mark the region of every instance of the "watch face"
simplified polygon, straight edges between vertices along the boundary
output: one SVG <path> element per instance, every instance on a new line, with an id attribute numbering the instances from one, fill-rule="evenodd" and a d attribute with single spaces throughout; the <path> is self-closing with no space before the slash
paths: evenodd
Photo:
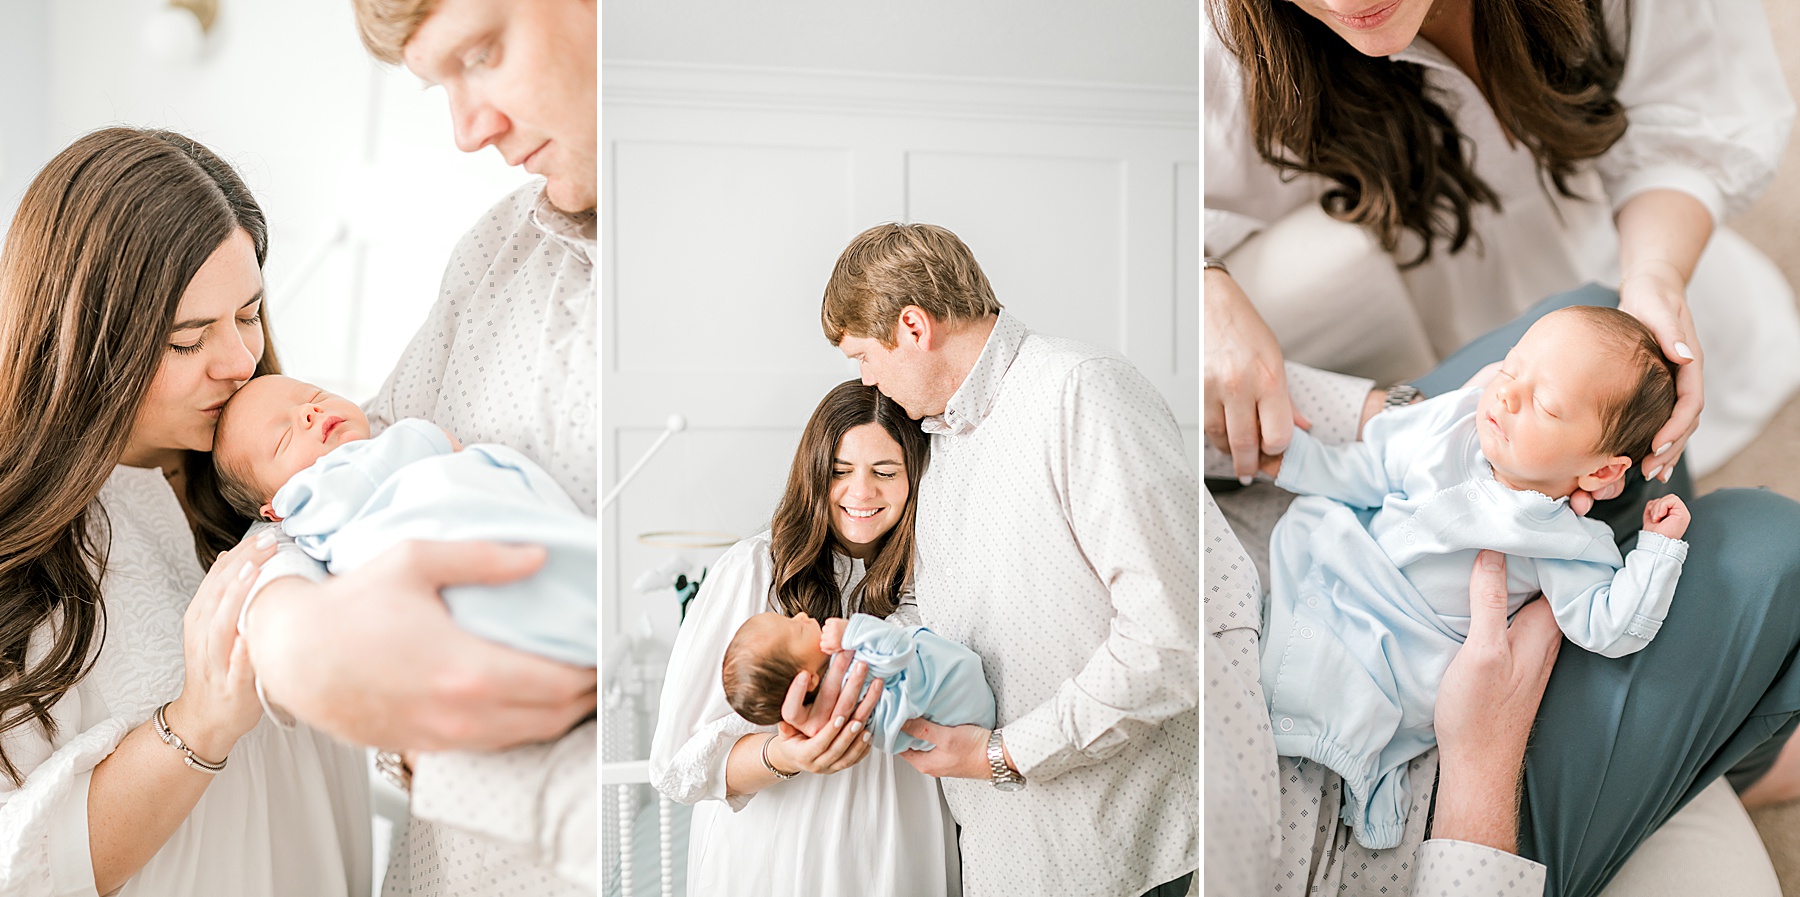
<path id="1" fill-rule="evenodd" d="M 999 791 L 1009 793 L 1019 791 L 1024 787 L 1024 783 L 1016 780 L 1003 780 L 994 782 L 994 787 Z"/>

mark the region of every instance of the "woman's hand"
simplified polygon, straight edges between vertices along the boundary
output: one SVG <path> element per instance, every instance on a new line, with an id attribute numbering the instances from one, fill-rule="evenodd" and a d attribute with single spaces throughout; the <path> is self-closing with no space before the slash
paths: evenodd
<path id="1" fill-rule="evenodd" d="M 1671 418 L 1654 437 L 1652 454 L 1641 460 L 1644 477 L 1665 482 L 1697 426 L 1704 400 L 1702 390 L 1702 353 L 1687 304 L 1685 281 L 1676 269 L 1666 264 L 1644 264 L 1622 281 L 1620 288 L 1620 308 L 1643 322 L 1656 338 L 1665 356 L 1678 366 L 1676 379 L 1677 401 Z"/>
<path id="2" fill-rule="evenodd" d="M 254 674 L 245 642 L 238 636 L 237 619 L 260 565 L 274 553 L 275 539 L 266 534 L 253 543 L 241 543 L 215 560 L 183 617 L 184 686 L 181 694 L 164 714 L 169 727 L 199 758 L 216 763 L 225 759 L 239 738 L 255 726 L 263 713 L 254 689 Z"/>
<path id="3" fill-rule="evenodd" d="M 844 680 L 845 667 L 850 665 L 851 653 L 843 652 L 834 657 L 812 705 L 807 708 L 805 701 L 811 674 L 803 671 L 792 684 L 785 700 L 777 737 L 768 746 L 769 761 L 783 772 L 803 771 L 818 774 L 831 774 L 853 766 L 865 757 L 869 749 L 869 733 L 864 729 L 881 695 L 882 681 L 875 678 L 859 703 L 858 696 L 867 673 L 867 666 L 859 661 L 850 667 L 850 679 Z"/>
<path id="4" fill-rule="evenodd" d="M 1280 455 L 1289 446 L 1293 425 L 1310 426 L 1292 407 L 1285 379 L 1282 351 L 1275 337 L 1233 279 L 1220 268 L 1205 270 L 1204 363 L 1205 433 L 1215 447 L 1232 455 L 1234 474 L 1247 484 L 1257 471 L 1261 455 Z"/>
<path id="5" fill-rule="evenodd" d="M 1633 195 L 1615 213 L 1620 249 L 1620 309 L 1641 320 L 1656 338 L 1664 355 L 1678 366 L 1676 379 L 1677 403 L 1670 420 L 1654 437 L 1652 454 L 1639 462 L 1645 478 L 1666 482 L 1696 427 L 1703 404 L 1701 348 L 1688 308 L 1686 289 L 1714 227 L 1710 210 L 1696 198 L 1676 189 L 1652 189 Z"/>

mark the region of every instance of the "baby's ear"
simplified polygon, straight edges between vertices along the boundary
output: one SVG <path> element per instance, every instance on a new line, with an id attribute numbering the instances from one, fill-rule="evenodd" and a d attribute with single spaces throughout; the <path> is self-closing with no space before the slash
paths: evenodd
<path id="1" fill-rule="evenodd" d="M 1589 473 L 1578 477 L 1577 487 L 1591 493 L 1620 480 L 1632 465 L 1631 458 L 1621 455 L 1608 458 L 1600 467 Z"/>
<path id="2" fill-rule="evenodd" d="M 262 518 L 272 522 L 279 523 L 283 518 L 276 514 L 272 508 L 272 502 L 265 502 L 261 507 L 259 511 Z"/>

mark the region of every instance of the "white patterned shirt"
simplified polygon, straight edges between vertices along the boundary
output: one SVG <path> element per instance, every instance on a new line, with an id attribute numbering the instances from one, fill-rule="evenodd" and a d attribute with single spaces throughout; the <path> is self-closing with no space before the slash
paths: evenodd
<path id="1" fill-rule="evenodd" d="M 595 220 L 591 213 L 570 217 L 547 204 L 542 181 L 532 181 L 501 201 L 461 239 L 445 272 L 438 301 L 367 411 L 374 429 L 408 416 L 429 419 L 464 441 L 506 444 L 528 456 L 552 475 L 585 514 L 594 514 L 597 504 L 597 309 L 594 274 Z M 384 893 L 438 897 L 513 897 L 592 893 L 596 885 L 597 728 L 591 720 L 557 741 L 495 754 L 442 753 L 420 756 L 413 776 L 410 831 L 390 862 Z"/>
<path id="2" fill-rule="evenodd" d="M 1192 871 L 1198 865 L 1198 630 L 1197 485 L 1175 421 L 1158 393 L 1124 358 L 1074 342 L 1031 334 L 1018 319 L 1002 311 L 978 360 L 940 415 L 923 421 L 933 450 L 918 496 L 916 580 L 922 622 L 982 656 L 1007 750 L 1028 784 L 1019 792 L 1001 793 L 985 780 L 944 779 L 942 784 L 961 831 L 966 896 L 1062 894 L 1135 896 Z"/>
<path id="3" fill-rule="evenodd" d="M 1261 584 L 1268 576 L 1268 534 L 1293 496 L 1264 482 L 1226 494 L 1222 505 L 1208 492 L 1205 504 L 1205 668 L 1207 723 L 1207 893 L 1291 895 L 1327 894 L 1438 897 L 1526 897 L 1543 893 L 1546 869 L 1542 864 L 1480 844 L 1424 837 L 1433 788 L 1416 788 L 1399 847 L 1373 851 L 1357 843 L 1338 819 L 1345 795 L 1342 778 L 1318 763 L 1276 756 L 1267 708 L 1260 683 Z M 1329 444 L 1354 440 L 1364 398 L 1374 383 L 1288 364 L 1287 377 L 1296 406 L 1312 421 L 1311 436 Z M 1436 778 L 1438 753 L 1434 747 L 1409 764 L 1413 782 L 1431 782 Z M 1208 475 L 1231 476 L 1230 460 L 1209 446 L 1205 450 Z"/>

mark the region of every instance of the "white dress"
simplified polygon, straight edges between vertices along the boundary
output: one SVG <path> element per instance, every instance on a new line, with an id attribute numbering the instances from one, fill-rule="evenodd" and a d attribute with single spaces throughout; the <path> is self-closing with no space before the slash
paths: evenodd
<path id="1" fill-rule="evenodd" d="M 1627 109 L 1629 128 L 1608 152 L 1580 166 L 1567 183 L 1582 199 L 1557 196 L 1524 145 L 1510 142 L 1476 84 L 1422 36 L 1390 59 L 1423 66 L 1427 85 L 1454 120 L 1480 176 L 1499 195 L 1501 211 L 1485 205 L 1472 209 L 1474 238 L 1454 256 L 1443 239 L 1435 242 L 1431 261 L 1400 274 L 1430 347 L 1439 357 L 1516 316 L 1542 298 L 1591 282 L 1618 286 L 1618 239 L 1611 217 L 1626 200 L 1649 189 L 1675 189 L 1695 196 L 1711 213 L 1716 229 L 1689 285 L 1689 305 L 1705 355 L 1705 410 L 1685 456 L 1696 474 L 1716 468 L 1751 440 L 1800 383 L 1800 326 L 1792 290 L 1770 260 L 1721 223 L 1749 206 L 1769 185 L 1785 147 L 1794 113 L 1759 0 L 1607 0 L 1603 11 L 1615 46 L 1630 47 L 1617 96 Z M 1305 205 L 1315 206 L 1329 183 L 1313 174 L 1285 180 L 1254 149 L 1243 104 L 1241 70 L 1210 26 L 1205 28 L 1205 246 L 1208 255 L 1225 255 L 1253 235 Z M 1321 295 L 1319 312 L 1354 326 L 1354 310 Z M 1411 258 L 1418 244 L 1403 239 L 1400 257 Z M 1309 358 L 1310 365 L 1332 367 L 1330 358 Z"/>
<path id="2" fill-rule="evenodd" d="M 13 897 L 96 894 L 88 842 L 87 799 L 92 769 L 161 704 L 179 695 L 183 684 L 182 615 L 203 578 L 184 513 L 160 471 L 117 466 L 96 500 L 105 513 L 99 536 L 112 533 L 102 583 L 107 634 L 92 671 L 51 709 L 59 730 L 48 740 L 39 726 L 24 725 L 4 736 L 7 755 L 26 777 L 21 788 L 0 776 L 0 892 Z M 368 894 L 371 876 L 370 822 L 364 753 L 305 727 L 282 731 L 265 718 L 233 747 L 226 770 L 215 777 L 191 813 L 141 871 L 115 893 L 129 897 L 343 897 Z"/>
<path id="3" fill-rule="evenodd" d="M 833 775 L 802 774 L 749 795 L 726 798 L 725 768 L 730 749 L 742 735 L 775 729 L 749 723 L 729 708 L 720 679 L 725 648 L 742 621 L 768 609 L 773 570 L 768 532 L 738 543 L 719 559 L 688 612 L 675 643 L 663 689 L 649 766 L 654 786 L 674 800 L 695 805 L 690 832 L 688 893 L 740 897 L 831 897 L 854 894 L 870 897 L 928 897 L 960 894 L 954 827 L 936 781 L 897 757 L 872 749 L 859 764 Z M 839 583 L 846 593 L 863 575 L 862 562 L 838 556 Z M 917 624 L 912 606 L 906 605 L 890 619 Z"/>

